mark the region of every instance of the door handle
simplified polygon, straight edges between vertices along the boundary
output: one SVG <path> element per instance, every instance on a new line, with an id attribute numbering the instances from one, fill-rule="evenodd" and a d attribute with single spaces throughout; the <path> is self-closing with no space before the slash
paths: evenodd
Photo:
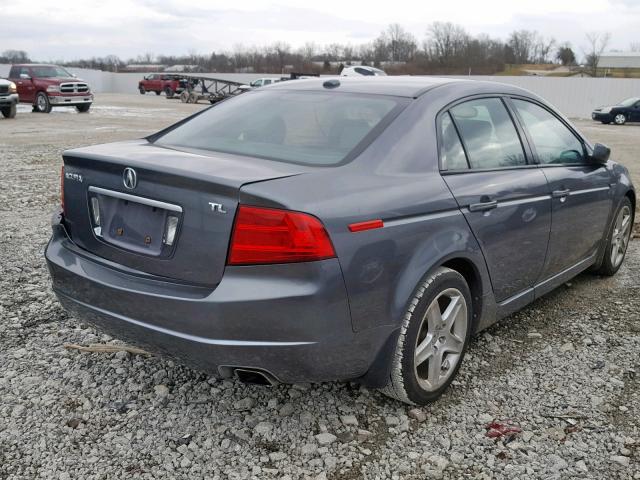
<path id="1" fill-rule="evenodd" d="M 567 197 L 570 193 L 570 189 L 564 189 L 562 190 L 554 190 L 552 193 L 552 197 L 555 198 L 563 198 Z"/>
<path id="2" fill-rule="evenodd" d="M 498 204 L 498 202 L 494 200 L 493 201 L 489 201 L 472 204 L 469 205 L 469 211 L 473 212 L 482 211 L 486 211 L 497 208 Z"/>

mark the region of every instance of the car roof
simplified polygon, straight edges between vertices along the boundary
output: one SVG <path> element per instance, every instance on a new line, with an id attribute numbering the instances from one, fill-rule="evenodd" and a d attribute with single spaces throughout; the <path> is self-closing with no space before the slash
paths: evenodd
<path id="1" fill-rule="evenodd" d="M 492 89 L 497 93 L 508 93 L 531 94 L 525 90 L 511 85 L 492 82 L 453 78 L 422 76 L 396 76 L 332 77 L 326 77 L 298 80 L 285 81 L 268 87 L 270 91 L 277 90 L 304 91 L 338 91 L 346 93 L 356 93 L 385 95 L 416 98 L 426 92 L 445 85 L 457 86 L 461 94 L 470 95 L 476 93 L 484 93 Z M 338 86 L 328 88 L 323 85 L 330 79 L 332 83 L 339 82 Z"/>

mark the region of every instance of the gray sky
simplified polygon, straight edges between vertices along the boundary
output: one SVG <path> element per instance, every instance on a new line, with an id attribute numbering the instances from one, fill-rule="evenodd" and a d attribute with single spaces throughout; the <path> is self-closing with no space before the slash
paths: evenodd
<path id="1" fill-rule="evenodd" d="M 609 31 L 612 35 L 609 49 L 628 50 L 631 42 L 640 42 L 640 0 L 451 0 L 445 1 L 411 0 L 376 1 L 322 0 L 315 1 L 271 0 L 83 0 L 74 2 L 43 0 L 0 0 L 1 23 L 0 34 L 0 51 L 8 49 L 26 50 L 32 58 L 44 61 L 116 54 L 124 59 L 148 52 L 159 54 L 208 53 L 212 51 L 232 51 L 238 44 L 263 46 L 276 41 L 285 41 L 297 48 L 310 40 L 320 45 L 334 42 L 358 44 L 373 40 L 389 23 L 398 22 L 415 35 L 419 42 L 424 39 L 427 25 L 434 21 L 449 21 L 463 25 L 471 34 L 486 33 L 492 36 L 504 38 L 515 29 L 531 29 L 560 41 L 569 41 L 581 57 L 587 31 Z"/>

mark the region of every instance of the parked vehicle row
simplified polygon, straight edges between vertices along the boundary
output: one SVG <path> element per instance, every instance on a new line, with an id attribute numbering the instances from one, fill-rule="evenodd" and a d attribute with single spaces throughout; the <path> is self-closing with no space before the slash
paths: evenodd
<path id="1" fill-rule="evenodd" d="M 17 104 L 19 101 L 19 96 L 17 92 L 17 88 L 16 83 L 0 78 L 0 111 L 5 118 L 15 118 L 17 109 Z"/>
<path id="2" fill-rule="evenodd" d="M 624 260 L 635 212 L 636 194 L 626 168 L 612 160 L 607 146 L 589 143 L 574 126 L 542 99 L 525 90 L 499 83 L 446 79 L 372 76 L 369 80 L 345 77 L 279 83 L 238 95 L 147 138 L 64 151 L 62 208 L 53 223 L 53 234 L 45 253 L 57 297 L 66 309 L 116 336 L 224 377 L 263 383 L 356 380 L 407 403 L 424 404 L 439 398 L 456 376 L 471 336 L 590 268 L 602 275 L 615 275 Z"/>
<path id="3" fill-rule="evenodd" d="M 16 84 L 20 102 L 32 104 L 34 112 L 47 113 L 51 112 L 52 108 L 62 106 L 72 106 L 82 113 L 89 111 L 94 98 L 88 83 L 76 77 L 60 66 L 41 64 L 16 64 L 10 68 L 9 80 Z"/>

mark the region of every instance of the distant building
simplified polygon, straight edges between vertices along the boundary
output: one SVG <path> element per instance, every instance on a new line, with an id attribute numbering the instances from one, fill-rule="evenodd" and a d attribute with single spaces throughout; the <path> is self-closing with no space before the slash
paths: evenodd
<path id="1" fill-rule="evenodd" d="M 166 67 L 165 65 L 147 64 L 129 64 L 124 67 L 123 71 L 134 72 L 159 72 L 164 71 Z"/>
<path id="2" fill-rule="evenodd" d="M 197 65 L 173 65 L 163 70 L 166 72 L 194 72 L 198 71 L 200 67 Z"/>
<path id="3" fill-rule="evenodd" d="M 623 69 L 628 68 L 636 68 L 640 69 L 640 52 L 609 52 L 601 54 L 598 66 L 600 68 L 619 68 Z"/>

